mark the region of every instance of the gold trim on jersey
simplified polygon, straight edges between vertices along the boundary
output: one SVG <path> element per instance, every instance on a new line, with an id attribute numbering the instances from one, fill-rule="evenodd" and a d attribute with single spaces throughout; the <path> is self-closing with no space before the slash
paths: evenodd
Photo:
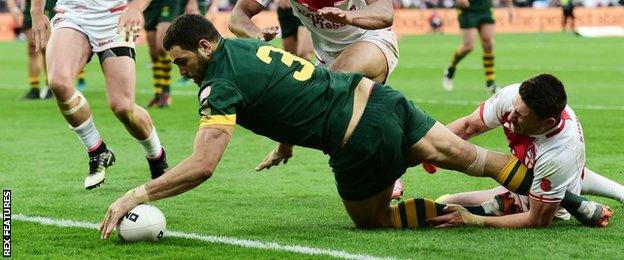
<path id="1" fill-rule="evenodd" d="M 234 114 L 230 115 L 218 115 L 202 116 L 200 120 L 200 128 L 202 127 L 214 125 L 235 125 L 236 123 L 236 116 L 237 115 Z"/>

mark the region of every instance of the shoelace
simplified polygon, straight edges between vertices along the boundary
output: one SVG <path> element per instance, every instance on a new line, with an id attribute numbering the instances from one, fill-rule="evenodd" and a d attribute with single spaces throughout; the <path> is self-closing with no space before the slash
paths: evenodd
<path id="1" fill-rule="evenodd" d="M 105 157 L 106 153 L 103 153 L 96 156 L 90 157 L 89 163 L 90 173 L 91 174 L 93 174 L 94 172 L 101 171 L 103 167 L 104 169 Z"/>

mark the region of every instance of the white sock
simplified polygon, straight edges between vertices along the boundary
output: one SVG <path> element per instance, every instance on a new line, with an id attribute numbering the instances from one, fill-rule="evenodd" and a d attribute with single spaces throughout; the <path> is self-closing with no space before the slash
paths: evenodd
<path id="1" fill-rule="evenodd" d="M 85 122 L 80 125 L 76 127 L 68 126 L 71 130 L 75 131 L 81 141 L 88 151 L 91 151 L 97 148 L 101 144 L 102 140 L 98 131 L 91 116 Z"/>
<path id="2" fill-rule="evenodd" d="M 581 194 L 586 195 L 594 195 L 602 197 L 610 198 L 616 200 L 620 202 L 624 202 L 624 186 L 596 173 L 592 171 L 585 167 L 584 172 L 584 177 L 581 182 Z"/>
<path id="3" fill-rule="evenodd" d="M 155 126 L 152 126 L 152 130 L 150 135 L 147 139 L 143 140 L 137 140 L 137 141 L 141 146 L 145 152 L 147 158 L 157 158 L 161 155 L 162 149 L 158 136 L 155 129 Z"/>

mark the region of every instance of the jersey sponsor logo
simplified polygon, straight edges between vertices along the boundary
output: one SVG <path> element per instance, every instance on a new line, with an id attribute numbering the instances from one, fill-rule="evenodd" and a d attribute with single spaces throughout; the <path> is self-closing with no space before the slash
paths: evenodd
<path id="1" fill-rule="evenodd" d="M 295 6 L 300 18 L 305 17 L 309 19 L 313 26 L 322 29 L 337 29 L 341 28 L 345 26 L 345 24 L 338 23 L 332 22 L 323 18 L 322 16 L 318 15 L 314 9 L 305 3 L 300 4 L 304 7 L 299 6 Z M 357 8 L 353 5 L 347 9 L 351 11 Z M 335 6 L 343 10 L 348 8 L 343 8 L 339 6 Z"/>
<path id="2" fill-rule="evenodd" d="M 114 41 L 113 38 L 107 38 L 109 39 L 101 40 L 96 42 L 96 45 L 100 47 L 108 44 L 113 42 Z"/>
<path id="3" fill-rule="evenodd" d="M 552 182 L 547 179 L 542 179 L 540 183 L 540 187 L 543 191 L 548 192 L 552 190 Z"/>

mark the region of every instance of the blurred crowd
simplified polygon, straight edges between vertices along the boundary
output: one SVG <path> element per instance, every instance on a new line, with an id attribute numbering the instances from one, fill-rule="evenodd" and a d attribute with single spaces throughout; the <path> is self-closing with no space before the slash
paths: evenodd
<path id="1" fill-rule="evenodd" d="M 454 0 L 393 0 L 395 8 L 427 9 L 444 8 L 454 8 Z M 561 0 L 512 0 L 515 7 L 531 7 L 535 8 L 556 7 L 561 7 Z M 597 7 L 620 6 L 624 6 L 624 0 L 574 0 L 574 5 L 593 8 Z M 237 0 L 216 0 L 219 11 L 227 11 L 231 10 Z M 7 0 L 0 0 L 0 12 L 9 12 L 7 2 Z M 493 6 L 498 7 L 505 7 L 505 0 L 492 0 Z M 19 7 L 24 7 L 24 0 L 16 0 Z M 210 0 L 207 0 L 207 6 L 210 6 Z"/>

